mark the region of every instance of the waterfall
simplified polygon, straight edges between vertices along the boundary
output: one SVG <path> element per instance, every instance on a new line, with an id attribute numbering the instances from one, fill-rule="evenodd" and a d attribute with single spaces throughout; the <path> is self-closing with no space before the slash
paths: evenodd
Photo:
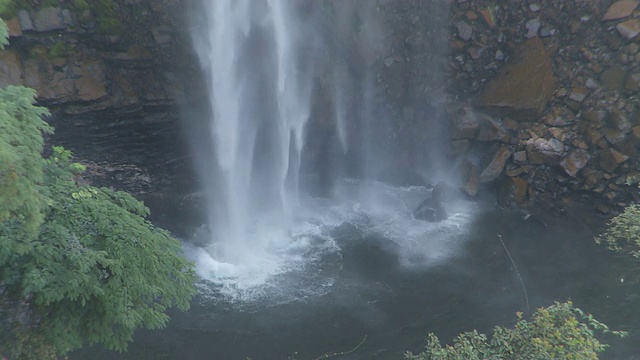
<path id="1" fill-rule="evenodd" d="M 209 87 L 211 115 L 209 132 L 214 154 L 209 164 L 199 164 L 212 168 L 209 172 L 217 181 L 212 182 L 214 198 L 207 201 L 212 242 L 207 251 L 218 261 L 231 264 L 245 263 L 272 244 L 257 242 L 256 225 L 267 223 L 272 229 L 286 229 L 297 204 L 299 171 L 304 139 L 304 129 L 308 119 L 313 57 L 309 48 L 300 43 L 313 38 L 308 34 L 303 34 L 294 11 L 300 11 L 293 2 L 274 0 L 206 0 L 203 6 L 207 25 L 205 30 L 199 29 L 194 35 L 197 50 Z"/>
<path id="2" fill-rule="evenodd" d="M 342 268 L 340 248 L 335 233 L 344 222 L 382 235 L 406 247 L 398 247 L 402 257 L 430 251 L 419 238 L 430 236 L 444 241 L 440 231 L 413 219 L 412 210 L 425 195 L 426 187 L 405 187 L 420 181 L 418 173 L 420 165 L 433 173 L 431 158 L 441 159 L 435 141 L 429 147 L 422 140 L 430 137 L 442 142 L 447 137 L 430 130 L 439 128 L 440 112 L 424 94 L 442 93 L 438 66 L 444 63 L 441 49 L 446 48 L 446 36 L 426 36 L 432 33 L 446 34 L 442 13 L 446 14 L 446 0 L 425 1 L 423 19 L 407 12 L 405 1 L 341 0 L 202 0 L 194 21 L 193 40 L 208 88 L 207 124 L 197 129 L 191 138 L 206 197 L 208 219 L 204 239 L 185 251 L 196 263 L 199 275 L 229 293 L 250 297 L 263 290 L 305 295 L 328 288 L 335 276 L 330 272 Z M 433 259 L 444 247 L 439 243 L 434 254 L 421 254 L 420 259 Z M 457 222 L 442 225 L 459 232 Z M 378 179 L 393 185 L 367 183 Z M 386 30 L 389 25 L 400 28 L 391 32 Z"/>

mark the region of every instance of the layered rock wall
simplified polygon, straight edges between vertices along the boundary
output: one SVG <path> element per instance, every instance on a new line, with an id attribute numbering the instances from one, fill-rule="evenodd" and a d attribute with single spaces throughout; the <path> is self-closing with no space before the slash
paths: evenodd
<path id="1" fill-rule="evenodd" d="M 185 34 L 179 32 L 179 14 L 186 13 L 177 2 L 168 0 L 120 0 L 112 1 L 98 0 L 90 7 L 83 1 L 53 2 L 53 6 L 33 5 L 26 1 L 18 1 L 12 12 L 4 15 L 10 30 L 10 46 L 0 53 L 0 86 L 11 84 L 24 85 L 36 89 L 38 103 L 69 114 L 99 110 L 150 105 L 165 105 L 184 100 L 184 83 L 185 69 L 194 69 L 191 59 L 185 55 L 189 53 L 189 42 Z M 176 73 L 175 68 L 181 68 L 181 74 Z"/>
<path id="2" fill-rule="evenodd" d="M 459 96 L 461 101 L 451 111 L 454 134 L 462 134 L 452 139 L 452 146 L 460 148 L 459 142 L 465 142 L 463 156 L 468 158 L 469 174 L 483 173 L 507 195 L 507 201 L 523 204 L 531 201 L 563 198 L 568 195 L 589 197 L 604 213 L 626 205 L 638 197 L 636 185 L 628 185 L 640 172 L 638 153 L 640 142 L 640 35 L 640 1 L 632 0 L 610 1 L 561 0 L 537 1 L 506 0 L 497 2 L 477 0 L 452 0 L 449 46 L 452 52 L 449 60 L 451 77 L 450 94 Z M 478 149 L 487 149 L 487 140 L 492 146 L 484 158 L 477 159 Z M 478 179 L 469 175 L 465 187 L 473 190 Z M 495 161 L 504 159 L 506 148 L 510 155 L 506 161 Z M 491 136 L 482 136 L 483 131 Z"/>

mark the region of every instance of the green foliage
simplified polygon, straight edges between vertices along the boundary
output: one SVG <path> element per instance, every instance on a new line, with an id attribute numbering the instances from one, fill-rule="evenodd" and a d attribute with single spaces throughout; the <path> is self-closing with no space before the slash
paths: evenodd
<path id="1" fill-rule="evenodd" d="M 195 277 L 192 266 L 182 255 L 180 243 L 165 231 L 155 227 L 144 218 L 149 214 L 148 208 L 127 193 L 77 184 L 74 178 L 85 169 L 83 165 L 71 163 L 71 152 L 54 146 L 52 155 L 45 159 L 39 154 L 43 144 L 42 132 L 51 132 L 50 127 L 40 118 L 48 111 L 32 104 L 34 91 L 21 87 L 0 88 L 0 335 L 0 358 L 51 359 L 87 344 L 99 344 L 109 349 L 125 350 L 136 328 L 145 327 L 152 329 L 163 327 L 169 319 L 165 312 L 172 306 L 186 311 L 195 292 L 193 284 Z"/>
<path id="2" fill-rule="evenodd" d="M 41 120 L 41 116 L 48 114 L 47 109 L 32 105 L 35 95 L 35 90 L 14 86 L 10 86 L 5 89 L 0 90 L 0 199 L 10 199 L 11 201 L 0 201 L 0 276 L 4 275 L 1 268 L 12 255 L 19 255 L 23 254 L 31 249 L 31 241 L 36 238 L 44 217 L 43 211 L 46 199 L 42 188 L 44 159 L 39 155 L 43 144 L 42 132 L 51 133 L 51 128 Z"/>
<path id="3" fill-rule="evenodd" d="M 595 336 L 595 332 L 611 333 L 620 336 L 626 336 L 625 332 L 610 331 L 608 327 L 578 309 L 569 301 L 565 303 L 557 303 L 547 308 L 538 309 L 533 315 L 531 321 L 523 320 L 521 312 L 517 314 L 519 320 L 513 328 L 495 327 L 490 341 L 487 336 L 476 331 L 463 333 L 454 339 L 453 345 L 442 346 L 435 335 L 429 334 L 425 351 L 419 354 L 406 353 L 405 358 L 411 360 L 505 360 L 514 359 L 539 360 L 558 359 L 575 360 L 598 359 L 598 354 L 605 350 L 606 345 L 599 342 Z"/>
<path id="4" fill-rule="evenodd" d="M 54 58 L 65 57 L 71 49 L 70 45 L 64 42 L 56 42 L 49 50 L 48 54 L 50 58 Z"/>
<path id="5" fill-rule="evenodd" d="M 5 46 L 9 44 L 8 39 L 9 35 L 8 33 L 8 29 L 6 23 L 0 19 L 0 50 L 4 49 Z M 2 8 L 0 5 L 0 17 L 3 12 L 2 13 Z"/>
<path id="6" fill-rule="evenodd" d="M 91 3 L 91 8 L 96 18 L 98 30 L 106 34 L 113 35 L 119 34 L 122 30 L 123 25 L 120 20 L 117 3 L 111 0 L 97 0 Z"/>
<path id="7" fill-rule="evenodd" d="M 75 11 L 80 14 L 85 11 L 90 10 L 90 7 L 86 0 L 72 0 L 70 4 L 70 7 Z"/>
<path id="8" fill-rule="evenodd" d="M 5 19 L 9 19 L 15 16 L 18 10 L 18 7 L 16 2 L 15 1 L 7 0 L 0 0 L 0 18 Z M 3 37 L 1 36 L 0 36 L 1 39 Z"/>
<path id="9" fill-rule="evenodd" d="M 610 249 L 619 252 L 629 254 L 636 258 L 640 258 L 640 206 L 636 204 L 627 207 L 623 213 L 613 218 L 610 222 L 607 231 L 602 235 L 595 239 L 598 244 L 604 244 Z"/>

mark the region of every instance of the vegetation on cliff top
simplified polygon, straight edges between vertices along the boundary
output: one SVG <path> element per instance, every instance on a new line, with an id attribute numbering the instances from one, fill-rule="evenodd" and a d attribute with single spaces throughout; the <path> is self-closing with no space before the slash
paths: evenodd
<path id="1" fill-rule="evenodd" d="M 91 22 L 92 17 L 98 30 L 102 33 L 108 35 L 116 35 L 122 32 L 123 23 L 120 19 L 119 8 L 119 3 L 115 0 L 72 0 L 68 1 L 52 0 L 45 0 L 39 3 L 40 4 L 24 0 L 0 0 L 0 18 L 7 20 L 15 17 L 20 10 L 35 10 L 46 7 L 60 7 L 67 8 L 73 12 L 80 23 L 86 25 Z M 87 11 L 91 16 L 84 16 Z M 34 4 L 38 5 L 35 9 Z"/>

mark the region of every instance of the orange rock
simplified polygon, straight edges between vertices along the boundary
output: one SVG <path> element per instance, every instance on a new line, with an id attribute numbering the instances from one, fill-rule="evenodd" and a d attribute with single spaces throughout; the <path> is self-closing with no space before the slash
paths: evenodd
<path id="1" fill-rule="evenodd" d="M 631 39 L 637 36 L 640 32 L 640 20 L 636 19 L 631 19 L 626 21 L 625 21 L 616 25 L 616 28 L 620 34 L 627 39 Z"/>
<path id="2" fill-rule="evenodd" d="M 9 37 L 21 37 L 23 34 L 22 29 L 20 25 L 20 23 L 17 17 L 15 17 L 5 22 L 7 26 L 8 30 L 8 33 Z"/>
<path id="3" fill-rule="evenodd" d="M 555 90 L 556 82 L 553 71 L 553 65 L 542 42 L 538 37 L 534 37 L 523 44 L 515 53 L 515 61 L 501 68 L 495 78 L 487 84 L 479 99 L 480 105 L 495 111 L 500 115 L 510 116 L 517 120 L 535 119 L 542 113 Z"/>
<path id="4" fill-rule="evenodd" d="M 480 10 L 480 13 L 483 18 L 487 24 L 491 29 L 496 28 L 495 20 L 492 9 L 487 8 L 483 8 L 485 9 Z"/>
<path id="5" fill-rule="evenodd" d="M 631 15 L 640 2 L 640 1 L 636 0 L 622 0 L 618 1 L 611 5 L 602 19 L 604 21 L 620 19 Z"/>

